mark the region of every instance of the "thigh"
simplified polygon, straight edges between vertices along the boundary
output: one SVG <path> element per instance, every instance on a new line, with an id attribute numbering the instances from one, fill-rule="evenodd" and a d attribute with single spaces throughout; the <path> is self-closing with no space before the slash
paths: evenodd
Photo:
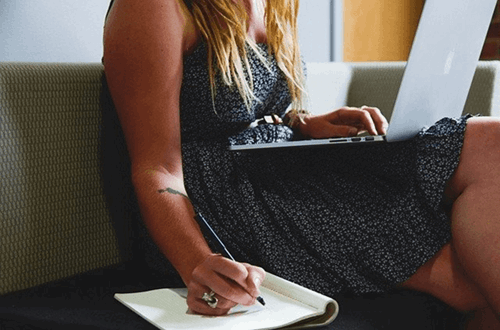
<path id="1" fill-rule="evenodd" d="M 475 117 L 468 120 L 463 146 L 458 167 L 446 185 L 444 199 L 447 204 L 452 205 L 458 196 L 464 191 L 466 187 L 474 183 L 483 182 L 500 179 L 500 172 L 498 168 L 500 164 L 500 120 L 492 117 Z M 463 311 L 472 310 L 488 306 L 486 301 L 476 286 L 464 273 L 454 251 L 453 240 L 446 244 L 435 256 L 419 268 L 415 274 L 401 285 L 404 287 L 428 293 L 444 301 L 456 309 Z"/>
<path id="2" fill-rule="evenodd" d="M 445 191 L 445 201 L 451 205 L 464 190 L 468 186 L 474 183 L 481 182 L 492 182 L 492 180 L 500 180 L 500 119 L 493 117 L 473 117 L 468 120 L 464 138 L 464 142 L 458 166 L 455 172 L 447 184 Z"/>
<path id="3" fill-rule="evenodd" d="M 446 303 L 457 310 L 466 312 L 489 306 L 486 301 L 474 284 L 467 278 L 461 269 L 454 252 L 452 243 L 448 243 L 431 259 L 419 268 L 415 274 L 406 281 L 400 284 L 402 287 L 430 294 Z"/>

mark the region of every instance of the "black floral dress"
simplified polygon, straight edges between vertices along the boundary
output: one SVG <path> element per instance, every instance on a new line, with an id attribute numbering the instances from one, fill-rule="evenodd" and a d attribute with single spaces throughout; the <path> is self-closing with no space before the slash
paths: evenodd
<path id="1" fill-rule="evenodd" d="M 457 166 L 462 146 L 467 117 L 454 119 L 446 118 L 420 132 L 417 137 L 405 142 L 353 147 L 335 147 L 256 152 L 236 152 L 227 150 L 230 144 L 255 143 L 294 139 L 294 134 L 288 126 L 267 124 L 249 128 L 249 123 L 270 113 L 283 115 L 290 101 L 286 80 L 274 61 L 269 71 L 253 53 L 249 54 L 255 85 L 255 93 L 259 100 L 248 111 L 236 89 L 227 88 L 218 80 L 215 102 L 212 101 L 208 76 L 206 44 L 201 43 L 193 53 L 185 58 L 181 102 L 182 149 L 185 186 L 196 210 L 203 214 L 237 260 L 261 266 L 270 272 L 325 294 L 382 292 L 407 279 L 450 240 L 450 222 L 441 203 L 445 184 Z M 262 51 L 267 52 L 267 45 L 259 44 Z M 165 261 L 155 260 L 158 268 Z"/>

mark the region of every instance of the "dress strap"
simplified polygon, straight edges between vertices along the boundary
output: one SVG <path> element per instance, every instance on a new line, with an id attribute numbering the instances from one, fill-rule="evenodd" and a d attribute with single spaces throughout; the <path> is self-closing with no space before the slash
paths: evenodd
<path id="1" fill-rule="evenodd" d="M 185 3 L 189 9 L 192 9 L 192 4 L 193 0 L 184 0 Z"/>
<path id="2" fill-rule="evenodd" d="M 111 0 L 107 11 L 105 16 L 105 20 L 106 20 L 108 16 L 114 2 L 114 0 Z"/>

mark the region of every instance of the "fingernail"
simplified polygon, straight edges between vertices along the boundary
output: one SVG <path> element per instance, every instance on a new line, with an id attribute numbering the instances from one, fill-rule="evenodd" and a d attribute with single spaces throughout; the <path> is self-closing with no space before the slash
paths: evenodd
<path id="1" fill-rule="evenodd" d="M 257 277 L 253 280 L 255 285 L 256 291 L 256 295 L 260 295 L 261 291 L 260 290 L 260 285 L 262 281 L 263 280 L 259 277 Z"/>

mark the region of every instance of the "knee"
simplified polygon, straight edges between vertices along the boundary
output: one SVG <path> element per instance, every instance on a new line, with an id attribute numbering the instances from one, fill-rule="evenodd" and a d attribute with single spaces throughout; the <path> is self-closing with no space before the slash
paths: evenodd
<path id="1" fill-rule="evenodd" d="M 456 192 L 459 193 L 467 186 L 478 181 L 493 182 L 500 182 L 500 119 L 491 117 L 476 117 L 469 119 L 465 133 L 463 146 L 458 167 L 450 182 Z"/>

